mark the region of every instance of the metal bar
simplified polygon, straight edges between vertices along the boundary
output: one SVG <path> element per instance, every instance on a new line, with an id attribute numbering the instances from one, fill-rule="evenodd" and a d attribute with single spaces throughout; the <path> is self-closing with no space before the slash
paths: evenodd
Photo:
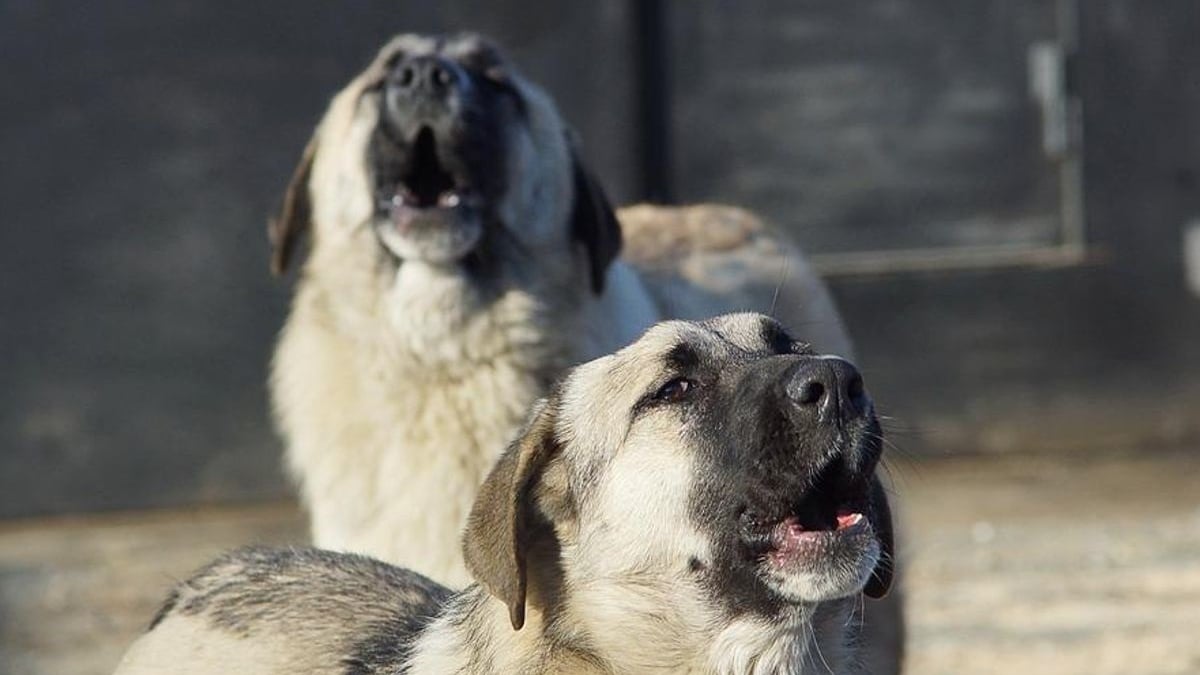
<path id="1" fill-rule="evenodd" d="M 960 249 L 932 248 L 903 249 L 811 255 L 811 262 L 820 275 L 831 277 L 872 276 L 913 272 L 952 271 L 999 267 L 1064 267 L 1085 264 L 1101 264 L 1110 257 L 1103 251 L 1095 248 L 1090 249 L 1073 244 L 1055 246 L 997 246 Z"/>
<path id="2" fill-rule="evenodd" d="M 635 48 L 635 56 L 637 144 L 639 154 L 638 199 L 658 203 L 669 203 L 673 201 L 672 168 L 671 164 L 670 75 L 668 39 L 669 33 L 666 21 L 665 0 L 630 0 Z"/>

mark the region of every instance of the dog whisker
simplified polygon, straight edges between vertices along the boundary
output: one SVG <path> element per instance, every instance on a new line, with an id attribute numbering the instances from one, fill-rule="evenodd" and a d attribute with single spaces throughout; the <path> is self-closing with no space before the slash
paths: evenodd
<path id="1" fill-rule="evenodd" d="M 790 258 L 784 258 L 781 264 L 781 268 L 779 278 L 776 284 L 769 310 L 767 314 L 773 318 L 777 318 L 776 310 L 782 287 L 786 283 L 790 267 Z"/>

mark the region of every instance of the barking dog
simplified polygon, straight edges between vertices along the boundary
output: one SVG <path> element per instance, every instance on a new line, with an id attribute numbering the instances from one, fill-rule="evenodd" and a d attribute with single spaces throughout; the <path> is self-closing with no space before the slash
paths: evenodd
<path id="1" fill-rule="evenodd" d="M 462 547 L 477 583 L 455 595 L 418 575 L 355 555 L 308 550 L 246 550 L 222 558 L 176 588 L 149 631 L 129 650 L 119 675 L 150 673 L 465 673 L 857 673 L 853 614 L 860 593 L 879 598 L 891 584 L 891 520 L 885 493 L 874 474 L 883 441 L 872 403 L 854 366 L 840 358 L 819 355 L 766 316 L 740 313 L 698 323 L 660 323 L 627 348 L 575 368 L 535 406 L 521 434 L 492 468 L 472 509 Z"/>

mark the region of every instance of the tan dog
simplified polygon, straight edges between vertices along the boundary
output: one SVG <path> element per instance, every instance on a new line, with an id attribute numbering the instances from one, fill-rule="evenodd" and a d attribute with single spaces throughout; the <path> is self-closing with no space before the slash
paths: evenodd
<path id="1" fill-rule="evenodd" d="M 732 310 L 770 311 L 821 349 L 850 356 L 849 343 L 827 291 L 796 250 L 744 211 L 714 206 L 668 209 L 640 206 L 621 212 L 624 235 L 605 196 L 581 161 L 569 131 L 547 94 L 524 79 L 492 46 L 475 36 L 435 38 L 408 35 L 394 39 L 333 101 L 309 144 L 272 230 L 274 270 L 284 272 L 302 233 L 311 231 L 312 245 L 273 364 L 272 393 L 290 464 L 312 518 L 313 537 L 320 547 L 365 553 L 416 570 L 455 587 L 470 580 L 451 534 L 460 530 L 488 468 L 518 428 L 525 410 L 567 366 L 620 348 L 662 317 L 701 318 Z M 886 631 L 887 661 L 898 662 L 900 611 L 893 600 L 884 619 L 868 622 Z"/>
<path id="2" fill-rule="evenodd" d="M 478 583 L 455 595 L 418 575 L 358 556 L 311 550 L 247 550 L 224 557 L 177 587 L 149 630 L 129 651 L 118 674 L 327 674 L 672 673 L 783 674 L 860 672 L 855 656 L 858 594 L 880 597 L 891 585 L 891 523 L 885 492 L 873 475 L 883 443 L 872 403 L 854 366 L 839 358 L 818 355 L 769 317 L 744 313 L 697 323 L 666 322 L 620 352 L 577 367 L 534 408 L 524 431 L 497 463 L 479 492 L 464 539 L 465 558 Z"/>

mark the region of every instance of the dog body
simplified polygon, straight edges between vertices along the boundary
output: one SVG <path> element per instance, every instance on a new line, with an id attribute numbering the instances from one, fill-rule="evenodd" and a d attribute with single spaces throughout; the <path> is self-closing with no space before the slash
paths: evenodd
<path id="1" fill-rule="evenodd" d="M 817 354 L 765 315 L 740 314 L 698 323 L 675 321 L 656 325 L 631 346 L 573 369 L 530 413 L 523 430 L 487 475 L 468 519 L 462 550 L 476 584 L 454 594 L 416 574 L 355 555 L 309 550 L 248 550 L 225 556 L 176 588 L 146 634 L 131 648 L 118 670 L 119 675 L 167 672 L 212 675 L 225 672 L 354 674 L 397 673 L 857 673 L 855 612 L 860 593 L 879 598 L 890 586 L 893 547 L 888 499 L 873 473 L 882 451 L 880 428 L 858 373 L 846 360 Z"/>
<path id="2" fill-rule="evenodd" d="M 274 377 L 277 406 L 289 441 L 289 457 L 311 511 L 314 540 L 321 547 L 363 553 L 418 570 L 454 587 L 468 580 L 458 549 L 445 541 L 447 532 L 460 531 L 477 489 L 498 451 L 517 429 L 525 409 L 568 366 L 622 346 L 663 315 L 699 319 L 732 307 L 768 310 L 783 269 L 791 269 L 788 282 L 777 291 L 785 298 L 808 297 L 806 304 L 779 307 L 777 312 L 788 325 L 813 326 L 814 343 L 849 351 L 827 295 L 816 283 L 799 293 L 797 286 L 809 277 L 803 262 L 779 248 L 772 257 L 743 249 L 707 251 L 695 248 L 672 260 L 667 252 L 639 270 L 618 259 L 609 266 L 603 295 L 595 296 L 579 281 L 547 291 L 515 289 L 480 312 L 463 299 L 473 289 L 412 264 L 371 305 L 379 311 L 348 318 L 343 294 L 331 293 L 305 280 L 275 360 Z M 671 221 L 685 214 L 703 221 L 757 224 L 743 211 L 722 207 L 659 208 L 637 207 L 625 211 Z M 702 288 L 679 268 L 689 268 L 696 277 L 711 274 L 716 289 Z M 338 330 L 337 314 L 354 321 L 352 330 Z"/>
<path id="3" fill-rule="evenodd" d="M 566 367 L 621 347 L 664 316 L 697 319 L 732 310 L 770 311 L 825 350 L 851 356 L 850 346 L 827 292 L 798 253 L 743 210 L 710 205 L 674 209 L 640 206 L 624 210 L 625 258 L 617 258 L 623 235 L 603 193 L 579 160 L 568 131 L 548 96 L 522 78 L 490 45 L 471 35 L 446 40 L 403 35 L 384 48 L 374 62 L 334 99 L 308 148 L 272 235 L 276 248 L 275 268 L 282 271 L 299 233 L 311 227 L 314 240 L 273 365 L 272 389 L 277 419 L 311 519 L 315 544 L 325 548 L 360 552 L 417 570 L 454 587 L 469 580 L 460 555 L 445 534 L 459 531 L 490 463 L 516 431 L 524 411 Z"/>

